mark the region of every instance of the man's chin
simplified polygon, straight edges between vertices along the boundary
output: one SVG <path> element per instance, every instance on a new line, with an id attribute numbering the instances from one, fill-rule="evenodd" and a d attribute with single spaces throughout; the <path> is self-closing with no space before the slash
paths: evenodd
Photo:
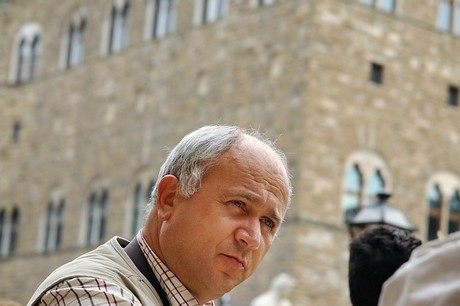
<path id="1" fill-rule="evenodd" d="M 241 283 L 247 278 L 245 276 L 240 273 L 238 274 L 234 273 L 230 273 L 226 271 L 221 272 L 218 288 L 219 286 L 224 293 L 225 293 L 232 290 L 233 288 L 237 286 Z"/>

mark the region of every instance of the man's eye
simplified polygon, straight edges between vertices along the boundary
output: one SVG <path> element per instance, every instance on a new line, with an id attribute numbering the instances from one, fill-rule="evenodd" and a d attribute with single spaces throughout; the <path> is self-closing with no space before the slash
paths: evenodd
<path id="1" fill-rule="evenodd" d="M 270 228 L 274 228 L 275 224 L 274 223 L 271 219 L 267 218 L 262 218 L 261 221 L 262 223 Z"/>
<path id="2" fill-rule="evenodd" d="M 232 201 L 233 205 L 238 206 L 236 207 L 242 208 L 244 207 L 244 203 L 242 201 L 234 200 L 236 201 Z"/>

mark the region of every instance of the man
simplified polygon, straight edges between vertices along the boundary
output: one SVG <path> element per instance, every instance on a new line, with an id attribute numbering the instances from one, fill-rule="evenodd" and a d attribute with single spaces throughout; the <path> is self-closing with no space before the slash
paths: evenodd
<path id="1" fill-rule="evenodd" d="M 380 299 L 379 306 L 455 306 L 460 305 L 460 267 L 459 263 L 460 253 L 460 232 L 455 232 L 446 237 L 433 240 L 416 249 L 407 263 L 402 266 L 394 275 L 385 282 Z"/>
<path id="2" fill-rule="evenodd" d="M 291 198 L 291 185 L 285 156 L 272 143 L 257 132 L 230 126 L 206 126 L 186 135 L 170 153 L 160 170 L 157 182 L 152 191 L 152 197 L 145 225 L 132 242 L 116 237 L 98 248 L 57 269 L 39 287 L 28 305 L 213 305 L 213 300 L 220 297 L 253 274 L 255 270 L 269 249 L 283 220 Z"/>
<path id="3" fill-rule="evenodd" d="M 414 249 L 422 244 L 418 238 L 413 237 L 410 231 L 384 225 L 370 227 L 352 240 L 350 244 L 349 271 L 349 288 L 350 298 L 353 306 L 377 306 L 383 283 L 404 263 L 409 260 L 411 254 Z"/>

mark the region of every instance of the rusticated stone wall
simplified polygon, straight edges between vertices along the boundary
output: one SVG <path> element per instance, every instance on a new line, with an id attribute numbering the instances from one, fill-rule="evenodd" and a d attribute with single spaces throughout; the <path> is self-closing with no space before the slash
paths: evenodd
<path id="1" fill-rule="evenodd" d="M 460 168 L 460 124 L 458 108 L 447 105 L 447 87 L 460 85 L 459 38 L 436 30 L 438 0 L 428 0 L 421 6 L 417 0 L 398 1 L 395 13 L 384 13 L 353 0 L 279 0 L 270 5 L 256 6 L 254 1 L 230 0 L 228 15 L 214 23 L 197 25 L 193 23 L 194 1 L 176 1 L 176 30 L 162 39 L 144 40 L 145 1 L 130 1 L 128 46 L 117 54 L 100 55 L 102 24 L 114 1 L 109 0 L 12 0 L 1 7 L 0 80 L 0 209 L 19 207 L 21 213 L 17 247 L 12 256 L 0 259 L 0 300 L 14 300 L 24 305 L 40 281 L 59 265 L 90 249 L 83 246 L 85 215 L 89 194 L 101 185 L 109 190 L 110 198 L 106 239 L 114 235 L 129 236 L 129 218 L 136 184 L 141 180 L 154 178 L 165 157 L 165 147 L 172 147 L 186 133 L 204 124 L 233 124 L 265 130 L 287 154 L 293 175 L 294 191 L 293 203 L 279 237 L 255 276 L 230 293 L 233 305 L 248 305 L 251 299 L 268 288 L 271 279 L 279 273 L 288 272 L 298 280 L 292 297 L 293 305 L 349 305 L 347 287 L 348 233 L 343 221 L 341 198 L 346 159 L 356 151 L 371 152 L 383 160 L 389 170 L 394 202 L 407 213 L 423 239 L 426 235 L 426 188 L 430 176 L 439 171 L 449 171 L 457 175 Z M 9 78 L 14 38 L 21 26 L 30 22 L 39 24 L 43 33 L 37 79 L 21 85 L 10 84 Z M 61 42 L 74 12 L 82 6 L 87 12 L 84 62 L 75 68 L 63 70 L 59 65 Z M 63 241 L 60 251 L 40 254 L 47 205 L 55 192 L 66 198 Z M 368 81 L 372 61 L 384 66 L 384 83 L 379 85 Z M 18 121 L 22 127 L 19 141 L 13 141 L 13 126 Z"/>

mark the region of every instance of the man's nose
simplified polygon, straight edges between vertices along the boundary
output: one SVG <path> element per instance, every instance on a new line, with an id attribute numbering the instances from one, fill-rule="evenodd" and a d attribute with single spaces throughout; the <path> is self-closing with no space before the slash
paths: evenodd
<path id="1" fill-rule="evenodd" d="M 261 225 L 259 220 L 250 220 L 241 225 L 235 232 L 235 236 L 238 242 L 246 249 L 253 250 L 257 250 L 260 246 L 262 237 L 261 232 Z"/>

